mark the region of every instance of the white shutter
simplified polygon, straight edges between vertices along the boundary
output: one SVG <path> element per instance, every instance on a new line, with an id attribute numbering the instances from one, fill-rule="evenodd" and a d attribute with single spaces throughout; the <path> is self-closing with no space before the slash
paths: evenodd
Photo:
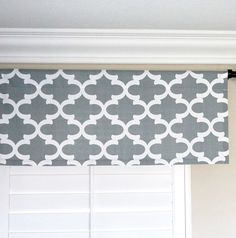
<path id="1" fill-rule="evenodd" d="M 20 167 L 0 168 L 0 238 L 109 238 L 147 238 L 184 238 L 186 227 L 186 195 L 184 166 L 177 166 L 173 168 L 163 166 L 159 167 L 94 167 L 86 168 L 64 167 L 42 168 Z"/>
<path id="2" fill-rule="evenodd" d="M 93 173 L 92 192 L 93 196 L 92 203 L 92 227 L 93 237 L 98 238 L 118 237 L 131 238 L 142 238 L 147 237 L 152 238 L 156 237 L 165 238 L 172 238 L 172 181 L 171 170 L 168 168 L 157 169 L 159 168 L 149 169 L 148 167 L 128 168 L 116 167 L 112 168 L 102 167 L 100 168 L 93 168 Z"/>

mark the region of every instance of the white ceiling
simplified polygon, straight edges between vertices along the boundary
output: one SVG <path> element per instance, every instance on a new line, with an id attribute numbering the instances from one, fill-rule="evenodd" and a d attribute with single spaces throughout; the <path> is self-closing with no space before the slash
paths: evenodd
<path id="1" fill-rule="evenodd" d="M 236 30 L 236 0 L 144 0 L 61 0 L 0 0 L 0 28 L 10 27 L 19 28 L 17 27 L 43 28 L 115 28 L 158 29 L 175 29 L 208 30 Z"/>

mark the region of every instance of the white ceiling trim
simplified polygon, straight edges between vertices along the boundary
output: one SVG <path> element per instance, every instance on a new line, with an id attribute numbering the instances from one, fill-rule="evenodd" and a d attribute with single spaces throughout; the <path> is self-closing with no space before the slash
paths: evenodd
<path id="1" fill-rule="evenodd" d="M 236 31 L 206 31 L 172 30 L 129 30 L 85 29 L 28 29 L 0 28 L 0 63 L 36 63 L 51 64 L 55 63 L 66 64 L 161 64 L 236 64 Z"/>

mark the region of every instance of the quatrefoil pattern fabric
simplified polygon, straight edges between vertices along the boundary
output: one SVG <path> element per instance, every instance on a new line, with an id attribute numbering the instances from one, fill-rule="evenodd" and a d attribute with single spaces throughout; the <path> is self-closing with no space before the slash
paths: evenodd
<path id="1" fill-rule="evenodd" d="M 220 72 L 181 72 L 93 70 L 36 70 L 0 69 L 0 165 L 49 166 L 127 165 L 155 165 L 196 164 L 201 163 L 211 164 L 228 162 L 228 129 L 227 74 Z"/>

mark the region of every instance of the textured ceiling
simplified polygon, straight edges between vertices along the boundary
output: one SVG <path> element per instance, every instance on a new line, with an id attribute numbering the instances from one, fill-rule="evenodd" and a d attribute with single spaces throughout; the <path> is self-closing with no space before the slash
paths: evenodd
<path id="1" fill-rule="evenodd" d="M 152 29 L 165 29 L 218 30 L 236 30 L 236 0 L 178 0 L 180 1 L 172 0 L 105 0 L 101 1 L 95 0 L 42 0 L 38 1 L 32 0 L 0 0 L 0 27 L 14 27 L 51 28 L 121 28 Z"/>

